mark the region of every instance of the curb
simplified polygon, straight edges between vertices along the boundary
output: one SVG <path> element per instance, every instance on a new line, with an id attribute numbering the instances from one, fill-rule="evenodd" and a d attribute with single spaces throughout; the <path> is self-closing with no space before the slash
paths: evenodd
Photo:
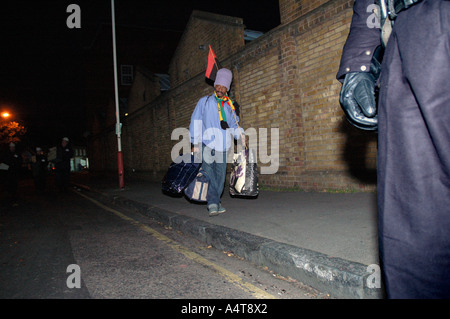
<path id="1" fill-rule="evenodd" d="M 371 274 L 368 270 L 368 266 L 360 263 L 348 261 L 337 257 L 331 257 L 325 254 L 283 243 L 219 225 L 215 225 L 198 219 L 178 214 L 168 210 L 145 204 L 116 195 L 109 195 L 80 184 L 73 185 L 101 196 L 104 201 L 123 207 L 130 208 L 171 228 L 179 231 L 222 251 L 228 251 L 255 264 L 267 266 L 268 269 L 285 277 L 290 277 L 325 293 L 329 293 L 333 298 L 344 299 L 384 299 L 383 289 L 377 288 L 368 288 L 367 282 Z"/>

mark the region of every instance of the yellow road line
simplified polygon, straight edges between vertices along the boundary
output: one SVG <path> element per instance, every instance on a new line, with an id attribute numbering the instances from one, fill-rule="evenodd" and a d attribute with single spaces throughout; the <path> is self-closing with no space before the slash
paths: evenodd
<path id="1" fill-rule="evenodd" d="M 143 224 L 138 221 L 91 198 L 77 191 L 76 193 L 92 202 L 103 209 L 112 213 L 124 220 L 129 222 L 135 226 L 150 234 L 159 240 L 165 243 L 173 249 L 181 253 L 186 257 L 191 260 L 208 267 L 214 270 L 229 282 L 242 289 L 256 298 L 261 299 L 276 299 L 276 297 L 253 285 L 243 280 L 238 276 L 224 268 L 210 261 L 196 253 L 181 245 L 171 239 L 148 226 Z"/>

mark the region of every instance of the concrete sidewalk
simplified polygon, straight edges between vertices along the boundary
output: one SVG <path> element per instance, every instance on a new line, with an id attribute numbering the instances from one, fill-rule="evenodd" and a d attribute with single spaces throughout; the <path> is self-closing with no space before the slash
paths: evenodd
<path id="1" fill-rule="evenodd" d="M 209 244 L 218 249 L 229 251 L 259 265 L 264 265 L 276 273 L 296 279 L 336 298 L 383 298 L 383 289 L 368 287 L 368 282 L 379 282 L 379 273 L 372 274 L 373 270 L 368 269 L 368 265 L 378 265 L 377 224 L 376 193 L 321 193 L 317 192 L 271 191 L 261 190 L 258 197 L 254 199 L 231 198 L 226 187 L 222 199 L 222 204 L 228 211 L 224 214 L 209 218 L 205 204 L 191 203 L 184 197 L 172 197 L 163 193 L 159 183 L 135 179 L 127 179 L 123 190 L 119 190 L 117 178 L 80 178 L 73 178 L 75 184 L 86 189 L 108 201 L 134 208 L 146 215 Z"/>

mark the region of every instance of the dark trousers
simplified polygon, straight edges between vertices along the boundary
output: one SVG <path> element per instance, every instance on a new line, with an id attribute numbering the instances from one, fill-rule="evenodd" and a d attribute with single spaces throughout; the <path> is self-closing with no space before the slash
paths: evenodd
<path id="1" fill-rule="evenodd" d="M 8 171 L 4 175 L 5 178 L 4 185 L 2 185 L 4 189 L 5 193 L 9 194 L 9 197 L 11 201 L 16 201 L 17 199 L 18 185 L 18 179 L 19 175 L 18 172 L 14 172 Z"/>
<path id="2" fill-rule="evenodd" d="M 60 191 L 66 191 L 69 186 L 70 182 L 70 165 L 67 169 L 67 167 L 60 167 L 55 169 L 56 180 L 57 186 L 58 187 Z"/>
<path id="3" fill-rule="evenodd" d="M 382 68 L 379 113 L 378 188 L 380 254 L 388 298 L 450 298 L 450 71 L 450 1 L 425 0 L 400 13 L 395 22 L 393 32 L 387 45 Z"/>
<path id="4" fill-rule="evenodd" d="M 35 173 L 33 177 L 36 190 L 39 191 L 44 191 L 44 190 L 46 186 L 46 177 L 47 173 L 45 172 L 37 172 L 39 173 Z"/>

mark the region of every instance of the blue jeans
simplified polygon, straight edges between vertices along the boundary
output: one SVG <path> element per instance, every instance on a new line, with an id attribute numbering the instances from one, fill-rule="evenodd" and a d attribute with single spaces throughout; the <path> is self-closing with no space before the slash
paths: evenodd
<path id="1" fill-rule="evenodd" d="M 202 147 L 202 167 L 208 176 L 210 181 L 208 187 L 207 198 L 208 207 L 213 204 L 220 205 L 220 198 L 224 188 L 225 179 L 226 175 L 226 169 L 227 165 L 226 160 L 226 152 L 219 152 L 215 150 L 210 148 L 203 144 Z"/>

